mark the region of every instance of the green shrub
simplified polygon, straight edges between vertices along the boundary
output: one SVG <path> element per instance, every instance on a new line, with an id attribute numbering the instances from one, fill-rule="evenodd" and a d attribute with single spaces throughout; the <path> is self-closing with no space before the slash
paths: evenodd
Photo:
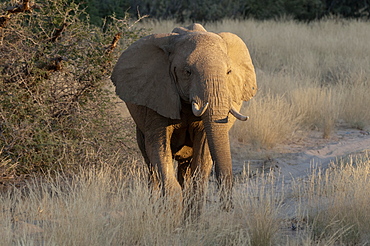
<path id="1" fill-rule="evenodd" d="M 103 158 L 110 155 L 109 144 L 118 144 L 114 139 L 125 137 L 125 132 L 113 128 L 123 128 L 113 121 L 116 117 L 109 95 L 102 87 L 109 76 L 116 57 L 120 52 L 111 52 L 115 46 L 111 44 L 114 38 L 123 37 L 117 47 L 119 51 L 141 35 L 141 30 L 133 31 L 127 18 L 120 20 L 114 19 L 100 28 L 90 25 L 86 14 L 78 4 L 65 0 L 48 1 L 40 0 L 33 4 L 26 1 L 13 7 L 13 0 L 0 4 L 0 9 L 5 9 L 0 30 L 0 146 L 1 154 L 19 172 L 29 172 L 34 170 L 47 169 L 73 164 L 86 163 L 86 158 L 90 158 L 95 162 L 99 162 Z M 93 153 L 100 158 L 93 158 Z"/>

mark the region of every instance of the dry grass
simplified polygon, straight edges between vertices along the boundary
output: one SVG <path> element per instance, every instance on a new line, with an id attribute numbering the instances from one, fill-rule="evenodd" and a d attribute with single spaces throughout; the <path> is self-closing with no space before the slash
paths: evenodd
<path id="1" fill-rule="evenodd" d="M 252 118 L 247 124 L 236 124 L 232 132 L 232 136 L 255 146 L 270 148 L 291 138 L 297 130 L 317 129 L 321 131 L 324 138 L 328 138 L 338 124 L 344 124 L 357 128 L 368 129 L 370 125 L 370 112 L 367 108 L 370 103 L 370 79 L 370 49 L 366 42 L 370 39 L 370 27 L 367 22 L 336 20 L 329 20 L 307 24 L 290 21 L 275 22 L 271 21 L 241 21 L 228 20 L 221 22 L 205 24 L 207 30 L 216 32 L 227 31 L 237 34 L 247 43 L 257 71 L 257 77 L 259 88 L 256 98 L 245 104 L 244 112 Z M 164 22 L 146 23 L 155 32 L 169 32 L 178 24 L 168 21 Z"/>
<path id="2" fill-rule="evenodd" d="M 367 245 L 370 241 L 370 213 L 370 164 L 368 153 L 355 156 L 350 156 L 344 160 L 339 160 L 335 165 L 333 162 L 331 168 L 324 171 L 316 167 L 312 169 L 312 174 L 308 180 L 304 183 L 298 182 L 294 185 L 295 191 L 301 197 L 301 213 L 300 218 L 307 218 L 307 226 L 313 240 L 320 242 L 321 245 Z"/>
<path id="3" fill-rule="evenodd" d="M 106 164 L 85 169 L 81 168 L 77 175 L 63 174 L 49 175 L 45 179 L 33 178 L 20 188 L 15 187 L 0 195 L 0 234 L 2 245 L 335 245 L 364 245 L 370 241 L 369 212 L 370 207 L 369 192 L 370 176 L 369 155 L 357 159 L 351 158 L 336 165 L 324 172 L 319 169 L 313 169 L 312 175 L 307 179 L 283 186 L 279 178 L 271 174 L 262 174 L 250 179 L 247 173 L 242 174 L 236 183 L 234 194 L 234 210 L 227 212 L 220 210 L 217 193 L 212 182 L 207 194 L 207 203 L 203 213 L 197 219 L 174 224 L 177 208 L 173 208 L 167 201 L 150 192 L 145 182 L 146 176 L 141 169 L 135 167 L 137 162 L 125 163 L 133 165 L 132 169 L 124 171 Z M 293 211 L 286 213 L 288 203 L 297 210 L 294 214 L 298 221 L 298 231 L 293 234 L 286 235 Z M 286 195 L 288 190 L 293 190 L 295 195 Z"/>
<path id="4" fill-rule="evenodd" d="M 80 170 L 79 174 L 73 175 L 59 174 L 50 176 L 44 180 L 35 178 L 28 182 L 24 187 L 11 189 L 6 193 L 0 193 L 0 236 L 4 245 L 40 244 L 45 245 L 269 245 L 276 235 L 277 229 L 276 224 L 279 207 L 282 197 L 274 196 L 271 190 L 272 179 L 246 180 L 239 184 L 243 187 L 249 186 L 246 192 L 238 192 L 235 197 L 235 209 L 230 212 L 220 211 L 220 204 L 216 201 L 214 188 L 210 188 L 208 196 L 209 201 L 203 214 L 195 221 L 188 221 L 174 225 L 176 209 L 172 207 L 163 199 L 151 194 L 145 182 L 146 178 L 142 171 L 134 168 L 129 172 L 123 173 L 122 170 L 108 165 Z M 137 163 L 131 163 L 134 167 Z"/>
<path id="5" fill-rule="evenodd" d="M 300 116 L 292 114 L 293 106 L 284 98 L 280 95 L 275 96 L 270 94 L 265 97 L 258 100 L 252 100 L 248 105 L 243 108 L 242 112 L 246 115 L 252 116 L 249 121 L 247 127 L 245 126 L 245 122 L 237 122 L 230 132 L 233 137 L 238 136 L 238 141 L 243 142 L 252 143 L 256 148 L 267 147 L 269 148 L 273 146 L 282 139 L 285 139 L 293 134 L 297 127 L 298 129 Z"/>

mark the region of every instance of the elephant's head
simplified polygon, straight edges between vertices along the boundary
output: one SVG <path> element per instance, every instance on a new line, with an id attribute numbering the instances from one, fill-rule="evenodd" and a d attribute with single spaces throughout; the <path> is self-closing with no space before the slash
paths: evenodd
<path id="1" fill-rule="evenodd" d="M 228 131 L 235 119 L 230 113 L 243 121 L 247 118 L 237 113 L 240 109 L 242 102 L 251 99 L 256 93 L 257 89 L 255 71 L 247 48 L 243 41 L 237 36 L 228 32 L 218 33 L 207 32 L 200 24 L 194 24 L 186 28 L 177 28 L 168 34 L 155 34 L 142 38 L 129 47 L 121 56 L 113 72 L 112 79 L 116 87 L 116 91 L 120 98 L 127 102 L 148 107 L 165 117 L 173 119 L 180 119 L 181 106 L 185 103 L 192 104 L 193 113 L 201 118 L 204 123 L 212 157 L 216 167 L 216 174 L 220 180 L 224 179 L 231 180 L 231 159 L 228 135 Z"/>

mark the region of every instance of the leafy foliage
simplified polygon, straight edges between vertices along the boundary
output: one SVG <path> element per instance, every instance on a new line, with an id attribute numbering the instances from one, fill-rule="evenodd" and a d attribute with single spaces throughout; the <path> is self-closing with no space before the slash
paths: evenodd
<path id="1" fill-rule="evenodd" d="M 128 19 L 112 21 L 101 28 L 88 24 L 88 17 L 78 4 L 65 0 L 48 1 L 42 0 L 31 3 L 26 0 L 14 7 L 11 1 L 3 2 L 0 7 L 5 10 L 4 16 L 9 19 L 0 29 L 0 155 L 10 160 L 9 166 L 15 167 L 17 172 L 28 172 L 45 168 L 49 169 L 79 162 L 86 157 L 86 152 L 98 153 L 102 157 L 110 155 L 109 150 L 102 147 L 102 143 L 117 144 L 113 141 L 109 143 L 107 139 L 116 139 L 122 137 L 123 132 L 112 128 L 116 127 L 108 110 L 113 107 L 109 96 L 103 89 L 103 81 L 110 73 L 116 52 L 111 52 L 113 47 L 112 39 L 118 33 L 123 34 L 123 41 L 119 45 L 119 50 L 139 37 L 140 32 L 131 31 Z M 18 8 L 19 12 L 13 12 Z M 24 8 L 28 4 L 28 9 Z"/>

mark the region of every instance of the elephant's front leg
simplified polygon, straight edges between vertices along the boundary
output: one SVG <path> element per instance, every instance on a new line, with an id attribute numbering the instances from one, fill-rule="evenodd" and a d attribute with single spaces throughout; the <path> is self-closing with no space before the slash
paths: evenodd
<path id="1" fill-rule="evenodd" d="M 160 121 L 156 122 L 155 120 L 147 127 L 147 131 L 144 133 L 145 141 L 145 150 L 151 164 L 158 176 L 161 182 L 162 191 L 167 197 L 171 197 L 180 201 L 182 201 L 182 192 L 181 187 L 176 178 L 175 169 L 173 164 L 172 155 L 170 144 L 171 137 L 173 132 L 173 128 L 169 125 L 164 122 Z"/>
<path id="2" fill-rule="evenodd" d="M 206 200 L 205 198 L 205 194 L 209 179 L 210 174 L 212 167 L 212 160 L 208 145 L 205 131 L 197 127 L 197 130 L 194 131 L 193 148 L 193 157 L 190 166 L 192 180 L 191 181 L 191 194 L 189 207 L 191 210 L 190 214 L 197 216 L 202 210 Z"/>
<path id="3" fill-rule="evenodd" d="M 160 181 L 158 179 L 157 171 L 156 171 L 151 162 L 147 154 L 145 144 L 145 139 L 144 134 L 137 125 L 136 130 L 136 136 L 138 145 L 144 159 L 145 163 L 146 163 L 149 170 L 149 181 L 148 179 L 149 188 L 150 188 L 157 191 L 158 190 L 159 190 Z"/>
<path id="4" fill-rule="evenodd" d="M 201 130 L 196 132 L 194 137 L 193 148 L 193 158 L 191 162 L 191 176 L 197 181 L 197 185 L 202 187 L 208 183 L 208 179 L 212 168 L 212 160 L 208 145 L 205 131 Z"/>
<path id="5" fill-rule="evenodd" d="M 151 173 L 159 178 L 160 184 L 164 193 L 179 196 L 181 201 L 181 188 L 176 179 L 173 164 L 170 143 L 171 136 L 173 133 L 173 128 L 170 123 L 168 118 L 162 116 L 147 107 L 125 102 L 137 126 L 137 138 L 138 144 Z M 158 180 L 155 176 L 153 180 Z"/>

